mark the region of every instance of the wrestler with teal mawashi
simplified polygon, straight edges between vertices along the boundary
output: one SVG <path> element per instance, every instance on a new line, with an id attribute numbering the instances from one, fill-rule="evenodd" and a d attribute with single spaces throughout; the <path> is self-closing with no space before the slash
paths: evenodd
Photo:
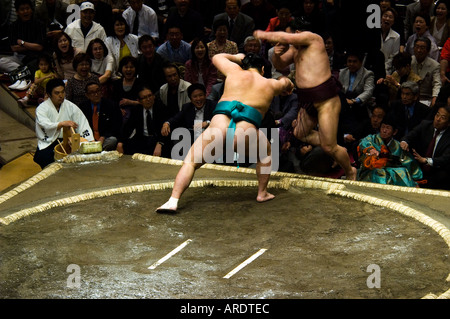
<path id="1" fill-rule="evenodd" d="M 236 123 L 240 121 L 246 121 L 254 125 L 259 129 L 262 119 L 261 113 L 254 108 L 235 100 L 231 101 L 222 101 L 217 104 L 215 110 L 213 111 L 213 115 L 220 114 L 228 115 L 231 119 L 228 127 L 226 139 L 226 144 L 233 143 L 236 126 Z"/>
<path id="2" fill-rule="evenodd" d="M 264 60 L 260 57 L 250 53 L 246 55 L 240 54 L 233 55 L 221 53 L 214 55 L 212 59 L 215 66 L 225 77 L 224 92 L 213 113 L 213 117 L 209 126 L 195 141 L 184 161 L 183 165 L 176 177 L 173 190 L 170 199 L 155 211 L 163 214 L 164 212 L 175 213 L 178 207 L 178 200 L 188 187 L 193 178 L 195 171 L 205 163 L 205 149 L 218 139 L 232 144 L 234 150 L 240 147 L 242 142 L 247 146 L 255 142 L 248 139 L 239 139 L 248 136 L 245 132 L 255 126 L 257 131 L 258 155 L 256 166 L 256 172 L 258 180 L 258 193 L 256 199 L 259 203 L 273 199 L 274 195 L 266 191 L 272 168 L 271 145 L 263 133 L 258 130 L 261 124 L 262 118 L 269 108 L 274 96 L 278 95 L 285 91 L 291 93 L 294 88 L 293 84 L 288 78 L 272 79 L 264 78 Z M 223 155 L 219 151 L 214 152 L 214 156 L 218 158 Z M 214 138 L 210 138 L 214 131 L 220 133 Z M 267 148 L 267 152 L 260 151 L 259 146 Z M 234 139 L 236 134 L 238 138 L 235 146 Z"/>

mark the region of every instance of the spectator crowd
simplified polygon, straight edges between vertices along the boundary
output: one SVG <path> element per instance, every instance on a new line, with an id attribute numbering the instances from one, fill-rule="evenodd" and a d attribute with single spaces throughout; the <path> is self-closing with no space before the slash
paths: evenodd
<path id="1" fill-rule="evenodd" d="M 2 3 L 2 28 L 8 38 L 10 53 L 0 58 L 0 72 L 7 74 L 23 66 L 30 70 L 31 77 L 11 84 L 10 89 L 27 90 L 20 103 L 37 105 L 36 116 L 38 144 L 35 160 L 43 168 L 54 160 L 52 154 L 62 127 L 82 128 L 83 136 L 90 141 L 101 141 L 105 151 L 115 150 L 127 154 L 140 153 L 168 157 L 177 141 L 171 138 L 171 134 L 178 126 L 190 130 L 193 143 L 195 130 L 208 128 L 213 111 L 223 92 L 224 77 L 210 61 L 218 53 L 254 53 L 264 58 L 264 77 L 275 78 L 286 76 L 295 79 L 294 65 L 278 71 L 272 63 L 273 45 L 253 37 L 253 30 L 292 32 L 289 24 L 295 19 L 301 19 L 306 30 L 321 35 L 329 58 L 331 73 L 341 84 L 341 108 L 338 132 L 338 143 L 346 148 L 358 173 L 358 180 L 379 183 L 450 190 L 450 11 L 450 0 L 385 0 L 361 1 L 362 5 L 379 4 L 379 28 L 361 28 L 349 1 L 329 0 L 164 0 L 13 0 Z M 340 178 L 343 170 L 319 147 L 293 137 L 292 128 L 298 111 L 297 92 L 275 96 L 261 128 L 277 129 L 279 141 L 279 171 Z M 75 17 L 67 8 L 76 4 Z"/>

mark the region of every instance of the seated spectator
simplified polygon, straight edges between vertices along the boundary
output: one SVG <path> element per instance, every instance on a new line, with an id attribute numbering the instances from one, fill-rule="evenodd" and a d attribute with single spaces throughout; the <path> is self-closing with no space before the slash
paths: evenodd
<path id="1" fill-rule="evenodd" d="M 440 0 L 436 2 L 434 8 L 434 13 L 430 21 L 430 27 L 429 31 L 435 40 L 438 47 L 443 47 L 447 39 L 450 35 L 450 17 L 449 13 L 450 7 L 448 0 Z"/>
<path id="2" fill-rule="evenodd" d="M 331 71 L 333 76 L 337 79 L 339 79 L 339 74 L 340 70 L 344 68 L 346 63 L 344 54 L 336 50 L 335 49 L 334 41 L 332 36 L 327 33 L 321 34 L 324 41 L 326 51 L 329 58 Z"/>
<path id="3" fill-rule="evenodd" d="M 442 49 L 440 59 L 440 73 L 441 83 L 443 87 L 447 85 L 450 81 L 449 79 L 450 77 L 450 69 L 449 65 L 450 57 L 450 36 L 445 43 L 443 48 Z"/>
<path id="4" fill-rule="evenodd" d="M 165 64 L 165 60 L 155 51 L 156 43 L 154 39 L 149 35 L 144 35 L 139 38 L 138 43 L 140 53 L 138 57 L 137 67 L 137 76 L 141 82 L 152 90 L 152 92 L 157 92 L 162 85 L 166 83 L 165 75 L 163 69 L 163 65 Z"/>
<path id="5" fill-rule="evenodd" d="M 164 33 L 162 38 L 165 39 L 167 35 L 168 30 L 167 26 L 176 25 L 180 26 L 183 33 L 183 37 L 184 41 L 190 43 L 196 38 L 203 38 L 205 34 L 204 25 L 204 18 L 198 11 L 194 9 L 192 5 L 192 1 L 188 0 L 174 0 L 175 7 L 170 8 L 165 25 L 164 29 Z M 206 6 L 210 7 L 214 5 L 213 1 L 208 1 Z"/>
<path id="6" fill-rule="evenodd" d="M 345 96 L 343 109 L 349 110 L 355 117 L 355 120 L 359 122 L 368 118 L 369 114 L 368 110 L 369 100 L 372 98 L 374 89 L 374 73 L 363 66 L 363 54 L 357 51 L 349 51 L 346 56 L 347 67 L 341 70 L 339 76 L 339 80 L 342 85 L 342 92 Z"/>
<path id="7" fill-rule="evenodd" d="M 266 28 L 265 27 L 265 31 L 269 32 L 274 31 L 284 31 L 293 19 L 291 12 L 290 5 L 289 7 L 287 0 L 286 2 L 282 2 L 278 5 L 276 7 L 276 16 L 272 17 L 271 18 Z"/>
<path id="8" fill-rule="evenodd" d="M 423 176 L 420 168 L 418 162 L 400 147 L 400 142 L 394 139 L 396 132 L 396 120 L 389 115 L 381 123 L 380 131 L 378 134 L 370 135 L 362 139 L 358 147 L 359 162 L 361 163 L 361 167 L 358 173 L 358 180 L 376 183 L 412 187 L 417 187 L 416 181 L 421 180 Z"/>
<path id="9" fill-rule="evenodd" d="M 219 53 L 223 53 L 236 54 L 239 52 L 238 47 L 236 43 L 228 39 L 229 29 L 227 20 L 215 20 L 213 27 L 213 32 L 215 36 L 215 39 L 207 43 L 210 58 Z M 218 70 L 218 81 L 224 81 L 224 75 Z"/>
<path id="10" fill-rule="evenodd" d="M 240 52 L 243 52 L 243 46 L 245 38 L 252 35 L 255 28 L 255 23 L 253 19 L 244 13 L 240 12 L 240 0 L 225 0 L 225 12 L 216 15 L 213 20 L 213 31 L 217 29 L 214 25 L 219 20 L 225 20 L 229 29 L 228 39 L 236 43 Z M 216 34 L 213 35 L 217 36 Z"/>
<path id="11" fill-rule="evenodd" d="M 218 82 L 212 86 L 211 92 L 207 97 L 207 99 L 214 101 L 215 101 L 217 104 L 223 94 L 224 90 L 224 82 Z"/>
<path id="12" fill-rule="evenodd" d="M 125 154 L 141 153 L 156 156 L 161 156 L 168 153 L 164 150 L 167 139 L 161 135 L 162 124 L 167 120 L 167 115 L 164 107 L 149 88 L 144 87 L 138 90 L 138 99 L 139 103 L 136 107 L 132 108 L 129 118 L 123 123 L 123 132 L 121 140 Z"/>
<path id="13" fill-rule="evenodd" d="M 97 82 L 87 82 L 85 89 L 85 93 L 88 99 L 88 101 L 82 103 L 79 107 L 87 119 L 93 132 L 95 141 L 100 141 L 102 144 L 102 151 L 111 151 L 116 150 L 123 154 L 123 145 L 118 142 L 121 133 L 122 121 L 122 115 L 118 106 L 116 103 L 103 97 L 101 87 Z"/>
<path id="14" fill-rule="evenodd" d="M 296 92 L 291 92 L 291 93 L 283 91 L 280 95 L 274 97 L 272 102 L 270 106 L 270 110 L 273 114 L 275 121 L 275 125 L 278 127 L 283 127 L 288 131 L 292 126 L 292 121 L 297 118 L 298 104 L 298 98 Z"/>
<path id="15" fill-rule="evenodd" d="M 420 37 L 426 37 L 430 39 L 431 43 L 431 48 L 429 53 L 429 57 L 439 62 L 439 56 L 440 52 L 435 40 L 429 31 L 430 23 L 430 19 L 429 15 L 418 13 L 414 21 L 414 25 L 415 33 L 410 36 L 407 40 L 405 48 L 405 52 L 409 53 L 411 55 L 415 54 L 413 49 L 415 40 Z"/>
<path id="16" fill-rule="evenodd" d="M 289 129 L 285 129 L 284 127 L 280 127 L 279 132 L 280 143 L 279 162 L 279 171 L 317 176 L 326 176 L 332 172 L 334 161 L 332 157 L 325 153 L 323 149 L 319 146 L 315 146 L 302 142 L 293 136 L 292 127 Z"/>
<path id="17" fill-rule="evenodd" d="M 244 54 L 251 53 L 259 55 L 260 57 L 264 59 L 264 72 L 263 76 L 267 78 L 271 78 L 272 76 L 272 70 L 271 72 L 272 67 L 271 63 L 264 57 L 262 50 L 262 43 L 260 39 L 256 39 L 254 36 L 250 36 L 245 39 L 244 44 Z"/>
<path id="18" fill-rule="evenodd" d="M 392 64 L 392 60 L 394 56 L 398 53 L 400 49 L 401 39 L 400 34 L 393 30 L 392 26 L 393 27 L 398 16 L 396 11 L 392 8 L 388 7 L 382 14 L 381 23 L 381 51 L 383 52 L 385 59 L 385 70 L 387 75 L 393 74 L 394 70 Z"/>
<path id="19" fill-rule="evenodd" d="M 87 49 L 87 53 L 91 59 L 91 69 L 92 73 L 98 76 L 100 84 L 105 84 L 111 79 L 114 69 L 114 61 L 113 57 L 109 54 L 109 50 L 103 40 L 98 38 L 91 40 L 91 41 Z"/>
<path id="20" fill-rule="evenodd" d="M 119 71 L 119 64 L 122 58 L 126 56 L 132 56 L 137 58 L 139 53 L 138 42 L 138 36 L 131 34 L 129 26 L 123 16 L 119 15 L 115 15 L 113 19 L 113 32 L 111 36 L 108 36 L 105 42 L 108 48 L 110 54 L 113 59 L 114 63 L 113 69 L 114 77 L 118 77 L 116 73 Z"/>
<path id="21" fill-rule="evenodd" d="M 124 120 L 128 118 L 133 107 L 139 105 L 138 96 L 139 89 L 142 87 L 143 83 L 140 79 L 137 78 L 137 59 L 131 56 L 126 56 L 120 61 L 119 66 L 119 71 L 122 77 L 113 81 L 112 86 L 112 99 L 119 102 L 119 106 L 122 112 Z"/>
<path id="22" fill-rule="evenodd" d="M 412 56 L 411 67 L 413 72 L 420 76 L 421 80 L 420 85 L 420 101 L 425 104 L 432 107 L 435 105 L 437 97 L 441 89 L 440 68 L 440 63 L 430 58 L 428 55 L 431 45 L 430 39 L 422 37 L 417 39 L 414 44 L 414 56 Z"/>
<path id="23" fill-rule="evenodd" d="M 127 8 L 122 14 L 128 25 L 131 33 L 139 37 L 146 34 L 151 36 L 157 41 L 159 37 L 158 21 L 156 13 L 152 8 L 144 4 L 143 5 L 143 0 L 129 0 L 130 7 Z"/>
<path id="24" fill-rule="evenodd" d="M 106 33 L 102 25 L 94 21 L 94 19 L 96 12 L 94 6 L 91 2 L 83 2 L 80 6 L 80 19 L 76 20 L 71 23 L 66 27 L 65 32 L 71 37 L 73 46 L 79 49 L 85 53 L 91 40 L 98 38 L 102 39 L 103 41 L 106 40 Z"/>
<path id="25" fill-rule="evenodd" d="M 65 127 L 74 129 L 76 133 L 79 133 L 81 137 L 89 141 L 94 141 L 93 133 L 86 118 L 81 110 L 74 104 L 65 98 L 65 85 L 62 79 L 52 79 L 47 83 L 46 92 L 49 98 L 39 105 L 36 109 L 36 132 L 38 143 L 36 151 L 33 159 L 42 169 L 54 161 L 54 148 L 63 137 L 63 133 L 61 129 Z"/>
<path id="26" fill-rule="evenodd" d="M 98 77 L 91 72 L 91 66 L 92 64 L 91 59 L 88 54 L 84 53 L 80 53 L 74 57 L 73 63 L 73 67 L 76 71 L 75 75 L 67 81 L 65 93 L 67 99 L 73 103 L 78 106 L 84 102 L 88 100 L 85 94 L 85 87 L 88 82 L 94 82 L 99 83 Z"/>
<path id="27" fill-rule="evenodd" d="M 370 117 L 362 122 L 354 126 L 349 128 L 348 133 L 344 134 L 343 140 L 344 142 L 343 146 L 347 148 L 348 152 L 352 155 L 355 162 L 356 166 L 359 166 L 357 148 L 362 138 L 371 135 L 379 133 L 382 120 L 383 120 L 386 115 L 386 107 L 379 105 L 375 105 L 371 111 Z"/>
<path id="28" fill-rule="evenodd" d="M 391 8 L 397 13 L 394 24 L 391 28 L 400 35 L 400 41 L 401 45 L 404 45 L 406 41 L 405 38 L 404 26 L 404 22 L 403 20 L 404 16 L 403 11 L 399 4 L 396 0 L 379 0 L 379 4 L 382 14 L 388 9 Z"/>
<path id="29" fill-rule="evenodd" d="M 76 72 L 73 67 L 73 60 L 76 55 L 82 52 L 79 48 L 74 48 L 72 44 L 72 40 L 70 36 L 64 32 L 56 35 L 54 45 L 54 49 L 53 58 L 56 68 L 57 77 L 66 81 L 74 76 Z"/>
<path id="30" fill-rule="evenodd" d="M 241 12 L 249 16 L 254 20 L 255 26 L 254 28 L 260 30 L 264 30 L 266 29 L 271 18 L 276 15 L 276 10 L 274 6 L 267 0 L 251 0 L 241 6 Z"/>
<path id="31" fill-rule="evenodd" d="M 298 6 L 298 9 L 294 11 L 292 15 L 297 18 L 301 18 L 305 21 L 308 21 L 311 25 L 311 31 L 315 33 L 320 34 L 326 31 L 325 26 L 326 28 L 326 21 L 325 16 L 320 9 L 320 5 L 318 0 L 301 0 Z"/>
<path id="32" fill-rule="evenodd" d="M 211 93 L 212 87 L 217 81 L 217 69 L 213 64 L 209 56 L 208 48 L 205 42 L 201 40 L 196 39 L 192 42 L 191 49 L 191 59 L 187 61 L 185 65 L 185 69 L 184 80 L 193 84 L 198 83 L 205 85 L 206 89 L 206 94 L 207 96 Z"/>
<path id="33" fill-rule="evenodd" d="M 419 85 L 415 82 L 408 81 L 401 84 L 400 90 L 401 92 L 401 99 L 393 101 L 391 103 L 390 109 L 393 113 L 397 121 L 397 134 L 394 136 L 397 140 L 406 135 L 423 120 L 428 117 L 431 109 L 426 105 L 419 101 L 420 92 L 419 89 Z"/>
<path id="34" fill-rule="evenodd" d="M 39 21 L 33 17 L 33 6 L 30 0 L 16 0 L 14 6 L 17 16 L 17 20 L 11 24 L 9 28 L 8 39 L 11 51 L 13 52 L 13 56 L 5 56 L 0 59 L 0 72 L 11 72 L 24 65 L 27 65 L 33 75 L 38 70 L 37 61 L 39 54 L 43 51 L 46 35 L 46 30 L 44 25 Z"/>
<path id="35" fill-rule="evenodd" d="M 32 102 L 37 102 L 45 97 L 46 91 L 46 85 L 50 79 L 56 78 L 56 74 L 53 69 L 53 60 L 49 55 L 45 54 L 41 54 L 38 60 L 38 65 L 39 69 L 35 72 L 33 84 L 30 87 L 26 94 L 23 98 L 19 99 L 19 102 L 25 104 Z"/>
<path id="36" fill-rule="evenodd" d="M 399 52 L 393 59 L 393 64 L 395 71 L 392 75 L 387 75 L 386 78 L 377 80 L 377 84 L 383 84 L 387 86 L 389 91 L 389 100 L 391 101 L 400 98 L 400 92 L 399 90 L 402 83 L 409 81 L 420 83 L 422 79 L 413 71 L 411 66 L 412 58 L 408 53 L 404 52 Z"/>
<path id="37" fill-rule="evenodd" d="M 156 52 L 160 55 L 166 60 L 172 63 L 176 63 L 184 68 L 185 63 L 191 58 L 191 45 L 183 40 L 183 34 L 180 26 L 173 25 L 167 27 L 166 41 L 160 45 Z"/>
<path id="38" fill-rule="evenodd" d="M 61 0 L 44 0 L 41 4 L 36 6 L 35 14 L 35 18 L 42 22 L 46 27 L 46 43 L 45 45 L 46 49 L 51 50 L 53 45 L 54 40 L 57 34 L 61 33 L 65 29 L 68 16 L 69 15 L 67 11 L 68 3 L 64 2 Z"/>
<path id="39" fill-rule="evenodd" d="M 176 114 L 181 111 L 183 105 L 190 102 L 187 90 L 191 83 L 181 79 L 180 73 L 178 68 L 175 64 L 169 63 L 163 66 L 166 79 L 166 83 L 162 85 L 157 94 L 157 98 L 161 99 L 162 102 L 165 106 L 169 117 L 172 117 Z"/>
<path id="40" fill-rule="evenodd" d="M 107 36 L 113 34 L 112 26 L 113 26 L 112 22 L 113 16 L 112 6 L 109 4 L 104 0 L 89 0 L 94 6 L 95 11 L 102 14 L 96 14 L 94 17 L 94 21 L 104 27 L 105 32 Z"/>
<path id="41" fill-rule="evenodd" d="M 103 0 L 110 5 L 111 5 L 113 15 L 114 14 L 121 14 L 129 7 L 129 3 L 128 0 Z"/>
<path id="42" fill-rule="evenodd" d="M 191 134 L 191 144 L 194 142 L 195 138 L 199 136 L 209 125 L 212 118 L 216 103 L 211 100 L 206 99 L 206 89 L 203 84 L 197 83 L 188 87 L 188 95 L 191 101 L 191 102 L 184 104 L 181 111 L 169 119 L 163 124 L 161 132 L 162 136 L 169 136 L 171 132 L 177 128 L 185 128 L 189 130 Z M 201 126 L 197 124 L 201 122 Z"/>
<path id="43" fill-rule="evenodd" d="M 159 34 L 160 38 L 164 38 L 165 37 L 164 26 L 167 20 L 169 14 L 170 8 L 171 8 L 176 5 L 175 4 L 173 0 L 145 0 L 145 4 L 152 8 L 155 12 L 157 16 Z"/>
<path id="44" fill-rule="evenodd" d="M 402 139 L 401 146 L 403 150 L 411 152 L 415 159 L 420 163 L 423 173 L 423 177 L 427 182 L 422 186 L 428 188 L 450 190 L 450 130 L 448 129 L 450 124 L 450 106 L 441 106 L 438 110 L 433 120 L 424 120 Z"/>
<path id="45" fill-rule="evenodd" d="M 415 21 L 416 14 L 423 13 L 433 17 L 434 5 L 434 1 L 430 0 L 421 0 L 408 4 L 406 8 L 404 23 L 404 27 L 405 39 L 408 39 L 415 31 L 414 23 Z"/>

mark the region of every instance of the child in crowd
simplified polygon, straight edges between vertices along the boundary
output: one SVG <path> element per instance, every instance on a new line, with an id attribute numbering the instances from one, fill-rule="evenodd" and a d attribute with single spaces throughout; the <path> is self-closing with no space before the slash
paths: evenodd
<path id="1" fill-rule="evenodd" d="M 53 69 L 52 64 L 52 58 L 46 54 L 42 54 L 39 58 L 38 66 L 39 68 L 35 73 L 34 82 L 27 91 L 26 96 L 19 100 L 21 103 L 26 104 L 29 102 L 37 102 L 45 97 L 45 93 L 46 85 L 50 79 L 56 78 L 56 74 Z"/>

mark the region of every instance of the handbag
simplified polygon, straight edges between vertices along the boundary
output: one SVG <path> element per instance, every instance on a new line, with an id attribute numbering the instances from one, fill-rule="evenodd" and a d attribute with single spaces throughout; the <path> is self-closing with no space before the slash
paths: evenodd
<path id="1" fill-rule="evenodd" d="M 31 72 L 28 66 L 24 65 L 9 73 L 9 75 L 11 83 L 15 83 L 16 81 L 21 80 L 28 78 L 31 78 Z"/>

